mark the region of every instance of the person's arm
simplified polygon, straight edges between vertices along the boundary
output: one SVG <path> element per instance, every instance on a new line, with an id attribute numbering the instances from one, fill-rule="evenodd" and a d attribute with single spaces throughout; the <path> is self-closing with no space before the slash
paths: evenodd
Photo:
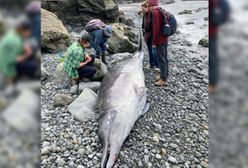
<path id="1" fill-rule="evenodd" d="M 159 16 L 159 11 L 157 10 L 153 10 L 152 15 L 153 13 L 153 45 L 155 48 L 158 44 L 160 31 Z"/>
<path id="2" fill-rule="evenodd" d="M 16 59 L 17 61 L 18 62 L 22 62 L 28 59 L 32 54 L 32 48 L 31 47 L 26 45 L 25 47 L 24 45 L 24 54 L 19 56 L 18 55 Z"/>

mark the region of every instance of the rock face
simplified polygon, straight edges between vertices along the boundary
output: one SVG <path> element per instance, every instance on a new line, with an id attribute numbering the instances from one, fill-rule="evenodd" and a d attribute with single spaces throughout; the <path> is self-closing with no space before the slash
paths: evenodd
<path id="1" fill-rule="evenodd" d="M 139 35 L 132 27 L 119 23 L 114 23 L 116 24 L 112 24 L 113 29 L 113 33 L 111 38 L 108 41 L 109 48 L 108 50 L 112 53 L 119 53 L 128 52 L 132 52 L 132 53 L 136 51 L 138 47 L 139 39 Z"/>
<path id="2" fill-rule="evenodd" d="M 84 25 L 90 20 L 94 18 L 98 18 L 101 19 L 106 22 L 114 22 L 118 20 L 118 15 L 119 11 L 118 6 L 116 0 L 72 0 L 68 1 L 50 1 L 42 2 L 42 7 L 50 11 L 55 13 L 65 24 L 76 25 L 80 25 L 80 26 Z"/>
<path id="3" fill-rule="evenodd" d="M 42 42 L 41 47 L 44 50 L 53 51 L 60 50 L 58 51 L 63 51 L 67 49 L 71 42 L 69 33 L 68 32 L 61 21 L 58 19 L 56 15 L 46 10 L 42 9 L 41 10 L 41 44 Z"/>
<path id="4" fill-rule="evenodd" d="M 91 118 L 93 117 L 94 113 L 94 109 L 97 102 L 97 94 L 91 90 L 87 88 L 86 88 L 77 99 L 68 106 L 68 110 L 77 120 L 82 121 L 87 121 Z"/>

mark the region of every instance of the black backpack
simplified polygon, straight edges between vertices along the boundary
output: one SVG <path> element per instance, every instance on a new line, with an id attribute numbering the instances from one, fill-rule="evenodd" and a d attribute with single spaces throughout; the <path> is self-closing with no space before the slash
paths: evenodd
<path id="1" fill-rule="evenodd" d="M 217 25 L 221 25 L 228 21 L 230 14 L 230 6 L 228 2 L 226 1 L 228 0 L 213 0 L 213 7 L 211 11 L 210 10 L 211 14 L 210 18 L 213 24 Z"/>
<path id="2" fill-rule="evenodd" d="M 162 29 L 162 33 L 166 36 L 172 36 L 174 33 L 175 35 L 175 33 L 177 29 L 177 21 L 174 15 L 166 11 L 162 8 L 158 8 L 161 13 L 163 14 L 164 20 L 164 24 Z"/>

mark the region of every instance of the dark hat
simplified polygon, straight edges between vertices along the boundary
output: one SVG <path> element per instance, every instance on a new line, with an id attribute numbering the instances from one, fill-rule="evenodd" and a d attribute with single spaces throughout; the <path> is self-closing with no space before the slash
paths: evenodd
<path id="1" fill-rule="evenodd" d="M 110 25 L 106 25 L 103 29 L 104 31 L 104 35 L 108 37 L 111 37 L 112 35 L 112 27 Z"/>
<path id="2" fill-rule="evenodd" d="M 84 33 L 81 35 L 81 39 L 80 37 L 81 40 L 90 42 L 90 37 L 88 33 Z"/>

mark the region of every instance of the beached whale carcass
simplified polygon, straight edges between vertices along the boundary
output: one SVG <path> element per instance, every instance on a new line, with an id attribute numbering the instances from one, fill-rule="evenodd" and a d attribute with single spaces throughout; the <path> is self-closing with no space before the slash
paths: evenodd
<path id="1" fill-rule="evenodd" d="M 141 50 L 142 47 L 140 43 L 140 48 L 138 52 L 135 53 L 133 57 L 126 62 L 116 66 L 112 68 L 103 80 L 99 94 L 98 106 L 100 115 L 99 120 L 98 118 L 99 126 L 98 133 L 102 143 L 103 147 L 103 156 L 101 164 L 101 168 L 112 168 L 114 165 L 117 158 L 119 152 L 123 143 L 128 136 L 135 123 L 139 117 L 143 114 L 148 111 L 149 105 L 147 102 L 146 94 L 145 79 L 143 69 L 143 65 L 142 61 L 144 56 L 144 54 Z"/>

